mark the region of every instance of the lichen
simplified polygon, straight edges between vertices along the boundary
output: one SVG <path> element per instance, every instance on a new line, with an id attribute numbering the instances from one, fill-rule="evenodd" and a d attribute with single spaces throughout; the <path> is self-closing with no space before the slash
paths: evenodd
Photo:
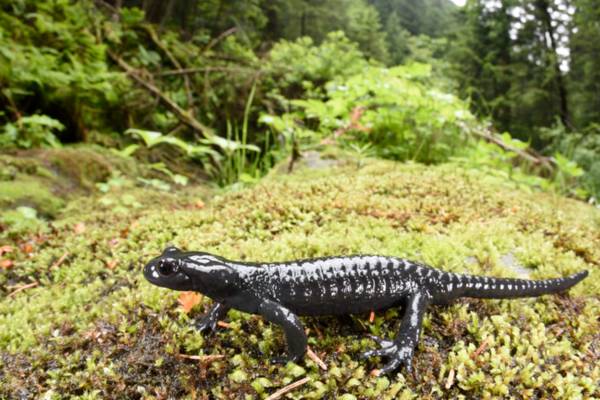
<path id="1" fill-rule="evenodd" d="M 298 169 L 292 174 L 273 174 L 252 188 L 213 195 L 204 188 L 188 188 L 181 196 L 133 187 L 126 189 L 143 205 L 119 214 L 97 204 L 98 197 L 74 200 L 69 212 L 50 224 L 53 233 L 30 238 L 33 249 L 8 253 L 15 265 L 0 279 L 0 351 L 0 397 L 60 397 L 66 394 L 91 398 L 244 398 L 265 397 L 282 387 L 307 376 L 310 380 L 290 393 L 291 398 L 494 398 L 598 398 L 600 329 L 600 212 L 590 205 L 548 193 L 524 190 L 511 182 L 452 165 L 428 166 L 367 160 L 363 163 L 339 162 L 322 169 Z M 412 258 L 449 271 L 515 277 L 520 273 L 503 262 L 507 253 L 535 279 L 556 277 L 587 269 L 591 275 L 566 294 L 514 300 L 462 299 L 447 307 L 431 307 L 426 314 L 422 336 L 414 360 L 414 375 L 403 370 L 383 378 L 370 373 L 382 365 L 379 359 L 360 361 L 357 354 L 375 345 L 366 334 L 395 335 L 401 310 L 377 313 L 373 324 L 367 316 L 304 318 L 311 348 L 328 367 L 325 371 L 307 357 L 302 362 L 280 366 L 268 361 L 286 349 L 282 331 L 259 317 L 233 311 L 228 316 L 229 325 L 212 334 L 200 334 L 190 327 L 191 321 L 211 304 L 207 298 L 188 315 L 177 306 L 178 293 L 149 285 L 141 275 L 142 264 L 170 243 L 185 248 L 214 252 L 234 259 L 267 261 L 339 254 L 372 253 Z M 35 281 L 37 285 L 8 297 L 15 287 Z M 180 356 L 224 355 L 208 362 Z M 27 240 L 21 237 L 14 246 Z"/>

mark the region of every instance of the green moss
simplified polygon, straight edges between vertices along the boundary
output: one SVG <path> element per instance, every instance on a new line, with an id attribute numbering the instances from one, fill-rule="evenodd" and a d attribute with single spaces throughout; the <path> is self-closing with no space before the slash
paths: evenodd
<path id="1" fill-rule="evenodd" d="M 150 199 L 140 194 L 139 187 L 143 178 L 151 178 L 146 181 L 169 187 L 165 182 L 157 180 L 160 174 L 144 164 L 137 164 L 134 159 L 122 157 L 96 146 L 78 146 L 55 149 L 44 149 L 24 150 L 0 155 L 0 236 L 11 236 L 38 232 L 46 226 L 46 221 L 56 219 L 61 212 L 83 214 L 89 209 L 101 209 L 122 214 L 127 213 L 132 208 L 142 208 L 144 204 L 152 199 L 160 199 L 161 194 L 156 195 L 154 190 L 145 191 L 150 194 Z M 15 209 L 19 207 L 29 207 L 35 210 L 39 219 L 35 221 L 23 220 Z M 67 204 L 71 205 L 65 211 L 64 207 Z M 101 191 L 103 196 L 96 196 Z M 188 198 L 183 194 L 183 200 Z"/>
<path id="2" fill-rule="evenodd" d="M 69 147 L 61 149 L 48 149 L 39 154 L 35 154 L 35 158 L 43 160 L 48 167 L 67 179 L 74 187 L 90 190 L 94 189 L 96 183 L 108 180 L 114 173 L 118 171 L 129 176 L 136 176 L 140 172 L 134 160 L 117 156 L 108 150 L 97 146 L 89 147 Z"/>
<path id="3" fill-rule="evenodd" d="M 39 179 L 28 177 L 24 177 L 18 180 L 0 181 L 0 209 L 6 209 L 15 208 L 19 206 L 26 206 L 34 208 L 42 215 L 51 216 L 55 216 L 64 205 L 64 201 L 60 198 L 52 193 L 48 187 L 41 184 Z"/>
<path id="4" fill-rule="evenodd" d="M 600 396 L 596 385 L 600 378 L 598 354 L 600 322 L 600 211 L 586 204 L 547 193 L 524 191 L 510 182 L 448 165 L 433 167 L 366 160 L 364 168 L 342 161 L 326 169 L 301 169 L 292 174 L 274 174 L 253 188 L 212 197 L 202 188 L 190 189 L 177 195 L 126 186 L 102 196 L 133 195 L 141 206 L 123 204 L 125 212 L 117 213 L 94 197 L 69 204 L 68 212 L 52 223 L 52 234 L 35 243 L 32 253 L 10 253 L 15 266 L 1 276 L 0 289 L 5 295 L 20 285 L 37 282 L 37 286 L 0 300 L 0 374 L 3 378 L 0 397 L 37 397 L 45 392 L 95 397 L 208 397 L 225 398 L 264 397 L 287 384 L 307 376 L 311 380 L 293 391 L 293 397 L 400 398 L 591 398 Z M 399 319 L 398 309 L 378 314 L 371 325 L 366 314 L 345 318 L 303 318 L 309 333 L 309 344 L 329 368 L 325 372 L 309 359 L 282 367 L 268 361 L 285 350 L 282 332 L 258 317 L 236 312 L 229 313 L 230 328 L 219 328 L 215 334 L 200 334 L 190 329 L 191 319 L 207 309 L 211 302 L 206 299 L 187 316 L 178 306 L 177 293 L 152 286 L 143 280 L 140 267 L 169 243 L 191 249 L 200 249 L 239 259 L 269 261 L 338 254 L 367 253 L 402 256 L 432 264 L 444 270 L 511 277 L 551 278 L 587 269 L 591 275 L 565 295 L 507 301 L 463 299 L 448 307 L 432 307 L 426 315 L 422 337 L 414 361 L 415 375 L 400 372 L 386 377 L 373 377 L 370 371 L 381 366 L 381 360 L 360 361 L 357 354 L 375 345 L 365 336 L 372 331 L 393 337 Z M 179 355 L 223 355 L 215 361 L 203 363 Z M 199 198 L 206 202 L 204 209 L 194 206 Z"/>
<path id="5" fill-rule="evenodd" d="M 65 201 L 92 189 L 96 183 L 105 181 L 116 171 L 124 171 L 134 176 L 137 169 L 133 160 L 129 160 L 112 155 L 106 150 L 94 147 L 69 148 L 20 151 L 16 153 L 0 155 L 0 210 L 10 210 L 22 205 L 35 208 L 40 216 L 54 218 L 64 205 Z"/>

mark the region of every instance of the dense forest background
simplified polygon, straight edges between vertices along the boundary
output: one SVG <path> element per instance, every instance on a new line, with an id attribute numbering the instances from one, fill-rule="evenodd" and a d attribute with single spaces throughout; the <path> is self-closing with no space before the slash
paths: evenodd
<path id="1" fill-rule="evenodd" d="M 600 0 L 467 0 L 463 8 L 445 0 L 0 0 L 0 398 L 38 399 L 297 398 L 377 399 L 470 398 L 600 399 L 600 272 Z M 375 254 L 417 261 L 450 273 L 540 280 L 589 271 L 589 276 L 566 293 L 519 300 L 461 299 L 450 305 L 428 307 L 412 363 L 385 377 L 378 370 L 396 356 L 360 358 L 361 353 L 379 348 L 372 335 L 393 338 L 402 318 L 402 307 L 349 316 L 302 317 L 310 346 L 305 359 L 283 365 L 272 362 L 286 348 L 284 332 L 263 318 L 232 309 L 211 334 L 194 328 L 215 302 L 201 293 L 169 290 L 148 283 L 141 270 L 168 246 L 213 254 L 229 259 L 261 263 L 355 254 Z M 377 278 L 356 284 L 378 285 Z"/>
<path id="2" fill-rule="evenodd" d="M 433 163 L 455 160 L 478 168 L 491 167 L 512 176 L 522 172 L 530 185 L 555 185 L 559 191 L 592 200 L 600 194 L 600 3 L 590 0 L 470 0 L 461 8 L 446 0 L 219 1 L 105 0 L 87 1 L 46 0 L 0 2 L 0 144 L 4 149 L 54 147 L 74 143 L 93 143 L 119 151 L 123 156 L 149 157 L 145 150 L 166 144 L 174 149 L 169 158 L 183 157 L 200 165 L 209 177 L 224 185 L 257 179 L 277 161 L 306 149 L 334 142 L 361 155 Z M 180 183 L 187 181 L 162 154 L 150 159 L 167 163 L 162 172 Z"/>

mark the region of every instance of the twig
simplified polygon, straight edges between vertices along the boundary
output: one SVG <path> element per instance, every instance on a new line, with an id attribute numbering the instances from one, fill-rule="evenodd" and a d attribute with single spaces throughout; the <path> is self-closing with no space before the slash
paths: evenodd
<path id="1" fill-rule="evenodd" d="M 64 261 L 69 254 L 69 252 L 65 252 L 56 262 L 51 265 L 50 269 L 54 269 L 59 267 Z"/>
<path id="2" fill-rule="evenodd" d="M 195 355 L 177 354 L 176 356 L 180 358 L 187 359 L 189 359 L 199 361 L 203 363 L 207 363 L 221 359 L 222 359 L 226 356 L 222 355 L 206 355 L 198 356 L 200 355 Z"/>
<path id="3" fill-rule="evenodd" d="M 13 100 L 9 90 L 7 89 L 5 90 L 0 91 L 4 96 L 7 100 L 9 104 L 9 107 L 7 107 L 14 115 L 15 116 L 15 120 L 20 129 L 22 129 L 22 124 L 23 124 L 21 120 L 22 115 L 20 111 L 18 109 L 14 101 Z"/>
<path id="4" fill-rule="evenodd" d="M 237 27 L 233 27 L 223 32 L 218 36 L 214 39 L 209 42 L 207 46 L 203 49 L 203 53 L 209 50 L 222 40 L 228 36 L 236 32 L 237 31 Z"/>
<path id="5" fill-rule="evenodd" d="M 290 159 L 290 161 L 288 165 L 288 174 L 292 173 L 294 166 L 295 162 L 300 159 L 302 155 L 299 149 L 299 146 L 293 135 L 292 137 L 292 149 Z"/>
<path id="6" fill-rule="evenodd" d="M 248 68 L 232 67 L 200 67 L 198 68 L 184 68 L 175 70 L 171 70 L 159 72 L 154 75 L 159 76 L 184 75 L 193 74 L 203 72 L 218 72 L 241 71 L 246 71 Z"/>
<path id="7" fill-rule="evenodd" d="M 307 356 L 312 360 L 322 369 L 326 371 L 328 369 L 325 363 L 314 353 L 310 347 L 307 347 Z"/>
<path id="8" fill-rule="evenodd" d="M 142 26 L 146 31 L 154 43 L 167 57 L 174 67 L 180 70 L 183 68 L 181 64 L 177 59 L 162 42 L 159 37 L 152 25 L 148 24 L 143 24 Z M 186 95 L 188 102 L 188 111 L 193 117 L 193 100 L 190 81 L 188 75 L 184 73 L 183 77 L 184 83 L 184 87 Z"/>
<path id="9" fill-rule="evenodd" d="M 471 359 L 475 360 L 487 347 L 488 346 L 488 342 L 487 337 L 480 345 L 476 350 L 471 356 Z"/>
<path id="10" fill-rule="evenodd" d="M 267 397 L 265 400 L 274 400 L 278 399 L 285 394 L 302 385 L 308 382 L 311 379 L 308 377 L 304 377 L 306 378 L 301 379 L 286 386 Z"/>
<path id="11" fill-rule="evenodd" d="M 217 321 L 217 326 L 228 329 L 232 326 L 228 323 L 223 321 Z"/>
<path id="12" fill-rule="evenodd" d="M 323 338 L 323 334 L 322 333 L 318 327 L 317 325 L 313 325 L 313 328 L 320 340 L 321 339 Z"/>
<path id="13" fill-rule="evenodd" d="M 483 132 L 479 131 L 475 131 L 474 134 L 500 147 L 505 150 L 513 152 L 522 158 L 536 165 L 540 165 L 552 169 L 552 167 L 556 165 L 556 161 L 550 157 L 546 157 L 536 154 L 532 154 L 529 152 L 516 148 L 505 143 L 494 135 L 492 132 L 486 131 Z"/>
<path id="14" fill-rule="evenodd" d="M 110 51 L 108 51 L 109 56 L 130 76 L 138 83 L 159 98 L 167 107 L 171 109 L 181 122 L 187 125 L 194 130 L 200 133 L 207 138 L 214 136 L 213 130 L 201 123 L 188 112 L 183 109 L 162 92 L 156 86 L 140 77 L 136 69 L 135 69 L 117 55 Z"/>
<path id="15" fill-rule="evenodd" d="M 7 295 L 7 297 L 12 297 L 18 293 L 29 288 L 35 287 L 40 283 L 36 281 L 19 287 L 17 289 Z"/>
<path id="16" fill-rule="evenodd" d="M 119 11 L 117 8 L 110 4 L 105 1 L 101 0 L 95 0 L 95 3 L 102 6 L 106 8 L 110 11 L 114 13 L 118 13 Z"/>

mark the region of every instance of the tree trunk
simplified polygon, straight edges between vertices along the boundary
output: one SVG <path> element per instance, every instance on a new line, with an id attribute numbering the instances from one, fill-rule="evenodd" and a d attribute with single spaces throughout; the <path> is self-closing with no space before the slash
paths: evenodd
<path id="1" fill-rule="evenodd" d="M 535 4 L 541 14 L 546 31 L 550 39 L 551 50 L 552 52 L 551 57 L 553 65 L 555 76 L 554 80 L 557 88 L 559 99 L 559 104 L 560 120 L 567 130 L 573 129 L 568 106 L 568 98 L 567 91 L 560 66 L 554 28 L 552 25 L 552 19 L 548 9 L 549 5 L 547 0 L 536 0 Z"/>

